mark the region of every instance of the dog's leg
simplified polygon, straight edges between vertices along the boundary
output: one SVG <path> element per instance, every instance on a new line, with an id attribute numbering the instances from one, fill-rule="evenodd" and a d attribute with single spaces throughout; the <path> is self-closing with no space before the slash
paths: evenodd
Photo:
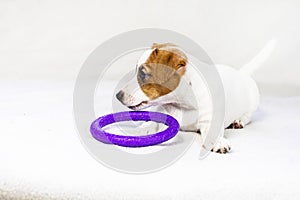
<path id="1" fill-rule="evenodd" d="M 166 127 L 167 126 L 161 123 L 158 123 L 150 121 L 147 122 L 143 122 L 139 127 L 139 132 L 138 130 L 137 135 L 153 134 L 160 131 L 164 130 Z M 158 112 L 170 115 L 177 119 L 179 119 L 178 118 L 174 110 L 171 105 L 161 105 L 163 106 L 159 106 L 154 110 L 157 112 Z"/>
<path id="2" fill-rule="evenodd" d="M 178 122 L 181 127 L 182 120 L 181 122 L 182 116 L 182 111 L 180 110 L 175 106 L 171 104 L 163 104 L 165 105 L 158 106 L 156 110 L 158 112 L 166 114 L 171 116 L 175 118 Z M 161 123 L 156 123 L 156 132 L 163 130 L 166 128 L 166 125 L 165 125 Z"/>
<path id="3" fill-rule="evenodd" d="M 222 134 L 221 132 L 220 137 L 217 142 L 211 150 L 212 151 L 218 153 L 224 154 L 230 152 L 231 148 L 229 143 L 227 139 L 224 138 L 224 129 L 222 129 Z M 164 112 L 162 113 L 168 114 L 172 116 L 176 119 L 177 119 L 180 124 L 181 121 L 182 115 L 181 111 L 171 104 L 165 104 L 167 105 L 160 106 L 158 109 L 159 112 Z M 209 127 L 207 123 L 201 123 L 197 125 L 200 131 L 200 133 L 202 129 L 204 133 L 202 134 L 201 132 L 201 135 L 204 139 L 205 137 L 205 132 L 207 135 L 208 127 Z M 158 129 L 160 128 L 158 123 Z"/>
<path id="4" fill-rule="evenodd" d="M 231 148 L 230 144 L 228 140 L 224 138 L 224 129 L 222 128 L 218 139 L 216 143 L 213 143 L 215 142 L 210 140 L 213 138 L 209 138 L 208 141 L 214 147 L 211 149 L 209 149 L 213 152 L 223 154 L 230 152 Z M 206 145 L 204 145 L 207 137 L 209 126 L 205 123 L 201 123 L 199 127 L 200 128 L 201 136 L 204 140 L 204 142 L 203 140 L 204 149 Z"/>

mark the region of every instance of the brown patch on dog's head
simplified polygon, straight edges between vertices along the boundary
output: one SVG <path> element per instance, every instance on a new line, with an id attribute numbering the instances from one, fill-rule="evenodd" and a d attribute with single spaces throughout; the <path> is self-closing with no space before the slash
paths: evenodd
<path id="1" fill-rule="evenodd" d="M 176 45 L 168 43 L 163 44 L 153 44 L 152 48 L 153 50 L 146 62 L 139 66 L 138 71 L 138 82 L 143 92 L 151 99 L 155 99 L 159 97 L 167 94 L 176 89 L 180 81 L 186 70 L 187 57 Z"/>

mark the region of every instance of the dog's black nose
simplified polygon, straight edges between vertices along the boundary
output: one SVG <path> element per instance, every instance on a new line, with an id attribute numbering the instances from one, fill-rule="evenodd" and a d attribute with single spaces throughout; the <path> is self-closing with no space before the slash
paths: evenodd
<path id="1" fill-rule="evenodd" d="M 122 102 L 124 96 L 124 92 L 122 90 L 120 91 L 116 94 L 116 98 L 120 101 Z"/>

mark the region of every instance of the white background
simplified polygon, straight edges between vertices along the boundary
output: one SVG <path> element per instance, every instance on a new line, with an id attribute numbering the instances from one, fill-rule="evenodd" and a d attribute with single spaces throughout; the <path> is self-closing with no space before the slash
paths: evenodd
<path id="1" fill-rule="evenodd" d="M 300 199 L 299 189 L 300 185 L 299 128 L 300 114 L 300 58 L 300 30 L 299 26 L 300 10 L 300 1 L 294 0 L 246 0 L 242 1 L 188 0 L 114 0 L 108 1 L 0 0 L 0 199 L 32 199 L 32 195 L 46 198 L 93 199 L 195 199 L 199 200 L 214 199 Z M 85 59 L 98 45 L 117 34 L 134 29 L 148 27 L 170 29 L 181 33 L 191 38 L 202 46 L 215 63 L 230 65 L 238 69 L 252 59 L 271 38 L 275 38 L 277 42 L 274 52 L 254 76 L 262 92 L 262 102 L 250 125 L 242 130 L 225 131 L 228 138 L 232 145 L 232 152 L 226 155 L 210 154 L 208 158 L 202 161 L 198 160 L 200 141 L 195 142 L 182 159 L 168 168 L 153 174 L 135 175 L 122 174 L 105 167 L 93 159 L 82 146 L 77 136 L 73 118 L 73 90 L 76 77 Z M 97 108 L 100 114 L 111 112 L 109 105 L 100 101 Z M 108 86 L 101 93 L 111 104 L 111 98 L 108 94 L 114 89 Z M 195 133 L 181 133 L 177 134 L 183 138 Z M 128 70 L 123 70 L 119 70 L 119 75 Z"/>
<path id="2" fill-rule="evenodd" d="M 255 0 L 249 1 L 215 1 L 191 0 L 187 1 L 171 0 L 153 0 L 149 1 L 133 0 L 87 1 L 49 1 L 39 0 L 17 1 L 1 0 L 0 5 L 0 50 L 1 54 L 0 65 L 0 80 L 7 79 L 19 80 L 30 79 L 37 79 L 74 80 L 82 64 L 91 51 L 104 41 L 117 34 L 133 29 L 151 27 L 169 29 L 182 33 L 199 43 L 204 48 L 215 63 L 226 64 L 239 68 L 251 60 L 266 43 L 272 38 L 277 39 L 277 46 L 270 58 L 259 71 L 255 74 L 255 78 L 265 93 L 264 87 L 268 87 L 273 92 L 288 95 L 299 94 L 300 82 L 299 76 L 300 72 L 300 61 L 299 57 L 300 45 L 299 11 L 300 7 L 300 2 L 296 0 L 276 1 Z"/>

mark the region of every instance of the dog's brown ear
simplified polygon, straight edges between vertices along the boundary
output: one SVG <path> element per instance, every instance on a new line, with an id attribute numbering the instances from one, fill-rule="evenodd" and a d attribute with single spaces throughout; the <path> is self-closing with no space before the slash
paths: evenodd
<path id="1" fill-rule="evenodd" d="M 186 61 L 185 60 L 181 60 L 178 64 L 178 68 L 181 67 L 185 67 L 186 65 Z"/>
<path id="2" fill-rule="evenodd" d="M 183 76 L 186 70 L 186 61 L 182 60 L 183 61 L 180 61 L 177 67 L 177 70 L 176 70 L 178 74 L 181 74 L 179 75 Z"/>
<path id="3" fill-rule="evenodd" d="M 155 48 L 152 53 L 152 55 L 156 56 L 158 53 L 158 48 Z"/>

